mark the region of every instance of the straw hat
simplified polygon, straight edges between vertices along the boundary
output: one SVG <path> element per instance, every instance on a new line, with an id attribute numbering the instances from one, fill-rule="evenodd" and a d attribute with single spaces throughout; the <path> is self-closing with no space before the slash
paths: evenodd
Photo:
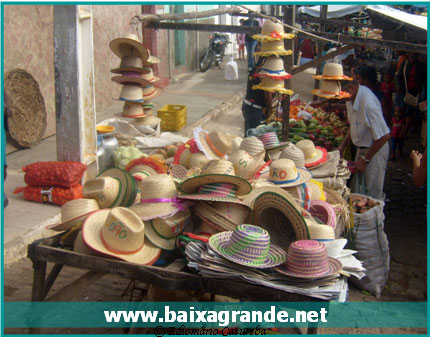
<path id="1" fill-rule="evenodd" d="M 121 89 L 120 96 L 117 100 L 131 102 L 143 102 L 143 98 L 142 89 L 140 86 L 134 85 L 123 85 Z"/>
<path id="2" fill-rule="evenodd" d="M 289 187 L 299 185 L 305 183 L 311 179 L 312 177 L 311 173 L 306 169 L 296 168 L 295 164 L 292 160 L 288 159 L 279 159 L 274 161 L 270 165 L 270 172 L 269 181 L 278 186 L 279 187 Z"/>
<path id="3" fill-rule="evenodd" d="M 86 245 L 83 240 L 82 232 L 80 229 L 73 243 L 73 251 L 79 253 L 87 255 L 100 255 L 95 251 L 93 250 Z"/>
<path id="4" fill-rule="evenodd" d="M 289 193 L 294 199 L 297 204 L 298 205 L 306 210 L 308 210 L 308 209 L 310 205 L 310 198 L 307 186 L 307 184 L 302 184 L 297 186 L 289 187 L 284 187 L 283 189 Z"/>
<path id="5" fill-rule="evenodd" d="M 259 170 L 265 163 L 264 160 L 264 152 L 261 153 L 259 157 L 254 157 L 244 150 L 239 150 L 234 153 L 229 157 L 229 161 L 232 162 L 237 176 L 247 179 L 252 178 Z"/>
<path id="6" fill-rule="evenodd" d="M 112 77 L 111 80 L 116 83 L 123 85 L 123 84 L 130 85 L 135 85 L 143 87 L 149 85 L 150 83 L 151 82 L 146 79 L 144 74 L 139 72 L 127 71 L 129 72 L 122 72 L 121 75 Z"/>
<path id="7" fill-rule="evenodd" d="M 298 207 L 292 196 L 281 188 L 274 186 L 264 186 L 262 187 L 254 188 L 252 192 L 243 200 L 252 210 L 251 215 L 252 223 L 266 229 L 271 235 L 272 241 L 282 247 L 287 247 L 293 241 L 304 239 L 309 239 L 309 232 L 304 218 L 302 214 L 302 209 Z"/>
<path id="8" fill-rule="evenodd" d="M 126 169 L 131 175 L 137 172 L 145 172 L 150 175 L 165 174 L 167 173 L 167 167 L 164 162 L 155 158 L 151 157 L 141 157 L 131 161 L 131 162 L 127 164 Z"/>
<path id="9" fill-rule="evenodd" d="M 302 150 L 292 143 L 289 143 L 282 151 L 280 155 L 280 159 L 288 159 L 292 160 L 297 168 L 305 168 L 304 159 L 304 154 Z"/>
<path id="10" fill-rule="evenodd" d="M 253 225 L 243 224 L 236 227 L 234 231 L 223 232 L 212 235 L 209 240 L 209 247 L 223 257 L 231 261 L 248 267 L 261 268 L 269 268 L 277 266 L 285 262 L 286 258 L 286 254 L 284 250 L 270 242 L 270 236 L 268 232 L 262 228 Z"/>
<path id="11" fill-rule="evenodd" d="M 88 199 L 82 198 L 69 201 L 61 206 L 61 223 L 47 226 L 46 228 L 56 231 L 61 231 L 68 230 L 80 223 L 83 223 L 87 216 L 93 212 L 99 210 L 99 207 L 97 201 L 93 199 Z"/>
<path id="12" fill-rule="evenodd" d="M 124 118 L 141 118 L 145 117 L 145 115 L 143 107 L 141 102 L 136 102 L 126 101 L 123 107 L 123 111 L 120 113 L 114 113 L 115 117 Z"/>
<path id="13" fill-rule="evenodd" d="M 145 223 L 145 234 L 148 240 L 152 242 L 156 247 L 166 250 L 171 250 L 175 249 L 176 243 L 176 237 L 184 231 L 184 229 L 191 220 L 191 214 L 189 210 L 181 211 L 176 214 L 172 217 L 165 219 L 161 219 L 157 218 L 150 220 Z"/>
<path id="14" fill-rule="evenodd" d="M 147 100 L 157 97 L 161 94 L 162 90 L 159 88 L 151 84 L 149 84 L 149 85 L 142 88 L 142 94 L 144 99 Z"/>
<path id="15" fill-rule="evenodd" d="M 217 159 L 224 158 L 227 153 L 230 153 L 232 146 L 232 139 L 226 134 L 220 131 L 214 131 L 208 132 L 204 130 L 197 126 L 193 131 L 194 138 L 200 151 L 201 151 L 210 159 Z"/>
<path id="16" fill-rule="evenodd" d="M 350 97 L 352 95 L 347 92 L 341 90 L 341 85 L 340 81 L 330 80 L 323 80 L 320 89 L 316 89 L 312 90 L 312 94 L 313 94 L 320 97 L 330 99 L 342 99 Z"/>
<path id="17" fill-rule="evenodd" d="M 335 235 L 334 228 L 328 225 L 324 224 L 319 224 L 315 222 L 311 221 L 307 221 L 308 231 L 309 229 L 309 235 L 312 240 L 322 241 L 330 241 L 335 240 Z"/>
<path id="18" fill-rule="evenodd" d="M 311 181 L 306 182 L 306 184 L 307 192 L 309 196 L 309 200 L 314 201 L 318 200 L 325 201 L 325 197 L 323 183 L 313 179 L 309 180 Z"/>
<path id="19" fill-rule="evenodd" d="M 200 152 L 192 153 L 190 149 L 185 149 L 182 153 L 179 160 L 179 164 L 189 169 L 194 168 L 201 168 L 205 166 L 209 161 L 209 160 L 205 155 L 203 152 Z"/>
<path id="20" fill-rule="evenodd" d="M 233 153 L 239 150 L 240 148 L 241 143 L 243 142 L 243 138 L 237 136 L 237 137 L 232 138 L 232 144 L 231 153 Z"/>
<path id="21" fill-rule="evenodd" d="M 281 57 L 273 56 L 269 56 L 266 60 L 263 66 L 259 72 L 255 74 L 255 76 L 260 77 L 268 77 L 277 80 L 283 80 L 290 79 L 291 75 L 284 71 L 284 62 L 282 58 Z"/>
<path id="22" fill-rule="evenodd" d="M 334 208 L 327 202 L 319 200 L 314 200 L 316 201 L 311 201 L 310 204 L 309 211 L 313 217 L 318 219 L 324 223 L 325 224 L 333 228 L 333 229 L 336 228 L 336 214 Z"/>
<path id="23" fill-rule="evenodd" d="M 157 64 L 160 63 L 160 59 L 157 57 L 153 55 L 151 55 L 149 49 L 148 50 L 148 59 L 144 62 L 144 66 L 147 67 L 151 68 L 153 64 Z"/>
<path id="24" fill-rule="evenodd" d="M 261 29 L 261 34 L 257 34 L 252 36 L 253 39 L 264 42 L 269 41 L 274 41 L 286 39 L 291 39 L 295 37 L 295 35 L 294 34 L 286 33 L 284 31 L 284 27 L 282 23 L 271 21 L 273 20 L 267 19 L 266 19 L 263 24 L 262 31 Z"/>
<path id="25" fill-rule="evenodd" d="M 234 165 L 230 162 L 225 160 L 211 160 L 203 167 L 200 175 L 186 180 L 182 183 L 180 189 L 185 193 L 190 194 L 196 192 L 199 194 L 209 194 L 218 195 L 229 199 L 234 198 L 238 195 L 245 195 L 251 191 L 251 185 L 246 180 L 235 175 Z"/>
<path id="26" fill-rule="evenodd" d="M 261 48 L 258 52 L 254 52 L 255 57 L 256 56 L 260 56 L 265 57 L 273 55 L 278 56 L 285 56 L 290 55 L 292 54 L 292 50 L 286 50 L 284 47 L 284 41 L 282 40 L 277 40 L 275 41 L 270 41 L 264 42 L 261 44 Z"/>
<path id="27" fill-rule="evenodd" d="M 139 118 L 135 118 L 133 122 L 132 122 L 136 127 L 143 126 L 148 126 L 152 128 L 152 129 L 156 129 L 161 120 L 160 118 L 155 117 L 152 115 L 145 115 L 145 116 Z M 144 111 L 145 113 L 146 114 L 146 111 Z"/>
<path id="28" fill-rule="evenodd" d="M 118 207 L 111 210 L 101 210 L 94 213 L 89 216 L 84 223 L 82 230 L 83 241 L 87 246 L 96 251 L 103 254 L 119 258 L 128 262 L 145 265 L 152 265 L 159 257 L 161 250 L 152 245 L 148 240 L 145 240 L 145 225 L 139 217 L 129 209 L 122 207 Z"/>
<path id="29" fill-rule="evenodd" d="M 276 268 L 277 271 L 286 275 L 299 278 L 317 278 L 335 275 L 342 269 L 342 264 L 336 259 L 327 256 L 327 248 L 324 244 L 313 240 L 301 240 L 292 243 L 288 249 L 287 259 L 285 265 Z"/>
<path id="30" fill-rule="evenodd" d="M 269 77 L 262 77 L 261 79 L 261 83 L 252 86 L 253 91 L 254 90 L 262 90 L 270 92 L 278 92 L 282 94 L 292 95 L 295 92 L 291 91 L 293 90 L 285 89 L 285 85 L 284 80 L 280 80 Z"/>
<path id="31" fill-rule="evenodd" d="M 148 82 L 151 83 L 159 82 L 160 81 L 160 77 L 156 76 L 154 76 L 152 69 L 153 68 L 149 68 L 149 72 L 146 74 L 145 74 L 143 78 Z"/>
<path id="32" fill-rule="evenodd" d="M 115 178 L 111 177 L 100 177 L 89 180 L 84 184 L 83 189 L 83 197 L 88 198 L 95 199 L 97 202 L 100 208 L 109 208 L 116 207 L 120 205 L 125 195 L 126 191 L 126 182 L 125 178 L 121 181 Z"/>
<path id="33" fill-rule="evenodd" d="M 120 58 L 127 57 L 139 57 L 143 60 L 141 61 L 145 63 L 149 56 L 148 50 L 144 46 L 137 36 L 137 35 L 131 33 L 127 33 L 125 37 L 118 38 L 110 41 L 109 46 L 113 53 Z"/>
<path id="34" fill-rule="evenodd" d="M 304 153 L 305 159 L 305 166 L 306 168 L 319 166 L 323 164 L 327 161 L 327 150 L 318 146 L 316 148 L 312 141 L 307 139 L 297 141 L 296 146 Z"/>
<path id="35" fill-rule="evenodd" d="M 250 154 L 251 156 L 256 157 L 260 156 L 260 155 L 265 153 L 264 145 L 261 140 L 254 136 L 250 136 L 252 137 L 247 137 L 243 139 L 241 143 L 239 148 L 240 150 L 244 150 Z"/>
<path id="36" fill-rule="evenodd" d="M 117 68 L 111 69 L 112 74 L 113 73 L 120 74 L 124 72 L 131 72 L 142 73 L 144 74 L 149 72 L 150 70 L 149 68 L 143 67 L 143 63 L 141 57 L 139 57 L 134 56 L 129 57 L 126 56 L 121 58 L 120 66 Z"/>
<path id="37" fill-rule="evenodd" d="M 135 201 L 138 189 L 136 182 L 132 176 L 126 171 L 119 168 L 111 168 L 103 171 L 96 177 L 111 177 L 115 178 L 121 182 L 122 188 L 125 188 L 124 197 L 121 197 L 121 193 L 118 203 L 119 202 L 118 206 L 122 206 L 127 207 L 131 206 Z M 114 207 L 116 206 L 111 206 Z"/>
<path id="38" fill-rule="evenodd" d="M 132 210 L 144 221 L 156 218 L 168 218 L 173 216 L 183 208 L 180 201 L 176 198 L 177 194 L 176 186 L 172 177 L 166 174 L 160 174 L 151 176 L 141 181 L 141 198 L 140 203 L 131 207 Z"/>
<path id="39" fill-rule="evenodd" d="M 199 228 L 197 232 L 200 233 L 197 235 L 203 236 L 209 238 L 213 235 L 223 231 L 220 229 L 218 230 L 213 227 L 206 221 L 202 221 Z"/>
<path id="40" fill-rule="evenodd" d="M 312 77 L 319 80 L 331 80 L 329 81 L 347 80 L 351 81 L 352 79 L 353 78 L 344 75 L 343 72 L 343 68 L 342 64 L 334 63 L 326 63 L 324 66 L 322 75 L 316 75 Z"/>

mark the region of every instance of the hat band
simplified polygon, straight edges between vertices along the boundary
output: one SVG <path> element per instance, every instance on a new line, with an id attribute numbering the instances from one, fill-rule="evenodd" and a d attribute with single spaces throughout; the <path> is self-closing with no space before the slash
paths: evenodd
<path id="1" fill-rule="evenodd" d="M 278 181 L 272 180 L 271 181 L 272 183 L 277 184 L 286 184 L 295 182 L 299 180 L 300 178 L 300 173 L 298 173 L 296 178 L 291 180 Z"/>
<path id="2" fill-rule="evenodd" d="M 275 30 L 274 30 L 270 33 L 270 37 L 275 38 L 282 38 L 282 35 L 278 32 Z"/>
<path id="3" fill-rule="evenodd" d="M 149 177 L 151 175 L 148 172 L 144 171 L 139 171 L 134 174 L 141 173 Z M 137 176 L 133 175 L 133 178 L 136 180 L 141 181 L 143 180 L 140 176 L 136 175 Z"/>
<path id="4" fill-rule="evenodd" d="M 155 89 L 153 86 L 153 90 L 149 93 L 144 94 L 146 93 L 143 93 L 143 95 L 144 97 L 149 96 L 155 93 Z M 146 88 L 148 88 L 147 86 Z"/>
<path id="5" fill-rule="evenodd" d="M 225 153 L 220 152 L 213 144 L 208 134 L 206 134 L 205 137 L 207 143 L 212 150 L 215 154 L 221 157 L 224 157 L 225 155 Z"/>
<path id="6" fill-rule="evenodd" d="M 285 71 L 284 69 L 278 70 L 271 70 L 267 68 L 262 68 L 262 70 L 271 74 L 280 74 L 284 72 Z"/>
<path id="7" fill-rule="evenodd" d="M 298 186 L 301 192 L 304 206 L 305 211 L 306 210 L 308 210 L 310 206 L 310 198 L 309 191 L 306 185 L 307 184 L 302 184 Z"/>
<path id="8" fill-rule="evenodd" d="M 120 73 L 124 76 L 132 77 L 141 78 L 142 78 L 142 74 L 135 72 L 129 71 L 125 71 Z"/>
<path id="9" fill-rule="evenodd" d="M 335 95 L 339 94 L 339 92 L 331 92 L 320 90 L 321 93 Z"/>
<path id="10" fill-rule="evenodd" d="M 237 185 L 226 183 L 211 183 L 213 184 L 209 184 L 203 185 L 198 189 L 197 194 L 203 194 L 207 195 L 207 194 L 219 196 L 224 196 L 229 197 L 236 198 Z"/>
<path id="11" fill-rule="evenodd" d="M 101 231 L 100 233 L 100 237 L 103 244 L 106 249 L 111 252 L 115 254 L 128 255 L 134 254 L 138 252 L 142 249 L 144 245 L 144 240 L 142 243 L 140 247 L 135 250 L 129 251 L 124 251 L 116 249 L 111 248 L 107 242 L 105 240 Z"/>
<path id="12" fill-rule="evenodd" d="M 133 100 L 135 99 L 130 99 L 122 97 L 120 97 L 119 100 L 124 101 L 137 102 L 141 102 L 144 100 L 142 99 L 137 99 Z"/>
<path id="13" fill-rule="evenodd" d="M 185 210 L 184 202 L 176 197 L 172 198 L 159 198 L 145 199 L 141 199 L 140 202 L 143 203 L 172 203 L 177 209 L 181 210 Z"/>

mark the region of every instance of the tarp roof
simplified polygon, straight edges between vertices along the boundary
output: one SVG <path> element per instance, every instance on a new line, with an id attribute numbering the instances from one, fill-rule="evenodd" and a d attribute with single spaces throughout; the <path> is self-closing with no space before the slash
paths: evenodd
<path id="1" fill-rule="evenodd" d="M 347 15 L 353 14 L 359 12 L 364 9 L 364 5 L 328 5 L 327 12 L 327 19 L 340 18 Z M 303 6 L 298 8 L 298 14 L 304 13 L 302 14 L 307 14 L 314 17 L 320 17 L 320 5 L 315 5 L 317 6 L 305 7 Z"/>

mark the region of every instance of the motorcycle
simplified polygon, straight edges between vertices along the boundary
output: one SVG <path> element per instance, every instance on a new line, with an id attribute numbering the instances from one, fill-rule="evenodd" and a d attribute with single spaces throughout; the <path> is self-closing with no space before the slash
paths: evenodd
<path id="1" fill-rule="evenodd" d="M 223 60 L 224 55 L 226 46 L 229 42 L 229 36 L 224 34 L 216 33 L 210 38 L 209 45 L 204 54 L 201 58 L 199 64 L 199 68 L 202 73 L 208 70 L 213 62 L 215 62 L 215 65 L 219 67 Z"/>

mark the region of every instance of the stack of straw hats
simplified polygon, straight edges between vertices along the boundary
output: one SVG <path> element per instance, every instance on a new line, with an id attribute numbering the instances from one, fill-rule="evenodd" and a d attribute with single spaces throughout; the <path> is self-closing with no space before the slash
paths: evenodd
<path id="1" fill-rule="evenodd" d="M 314 89 L 311 93 L 317 96 L 328 99 L 342 99 L 350 97 L 350 94 L 341 90 L 341 81 L 346 80 L 350 81 L 353 78 L 348 77 L 343 74 L 343 68 L 341 64 L 333 63 L 326 63 L 324 66 L 322 75 L 312 76 L 318 80 L 322 80 L 321 84 L 320 89 Z"/>

